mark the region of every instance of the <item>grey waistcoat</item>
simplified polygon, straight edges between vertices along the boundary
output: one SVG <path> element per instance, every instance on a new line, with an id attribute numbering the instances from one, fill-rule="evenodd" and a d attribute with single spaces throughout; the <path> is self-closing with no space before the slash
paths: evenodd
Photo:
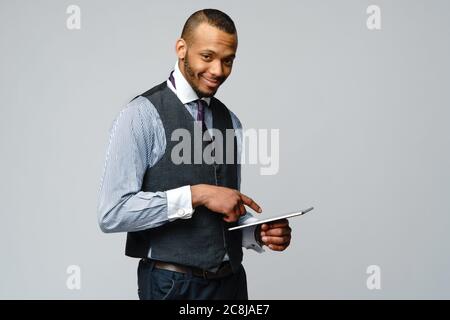
<path id="1" fill-rule="evenodd" d="M 127 233 L 126 255 L 139 258 L 146 258 L 150 247 L 152 248 L 151 255 L 153 259 L 206 269 L 211 269 L 221 264 L 227 252 L 233 269 L 236 272 L 242 261 L 242 231 L 228 231 L 228 228 L 237 224 L 223 221 L 223 215 L 213 212 L 204 206 L 198 206 L 191 219 L 179 219 L 159 227 L 137 232 L 131 232 Z M 236 141 L 234 136 L 234 164 L 225 164 L 226 152 L 222 152 L 223 159 L 221 163 L 215 158 L 218 163 L 208 164 L 204 161 L 200 164 L 194 164 L 194 119 L 175 94 L 167 86 L 165 82 L 140 95 L 150 100 L 158 112 L 165 130 L 166 142 L 165 152 L 161 159 L 152 167 L 147 169 L 143 181 L 142 190 L 150 192 L 163 191 L 180 187 L 185 185 L 206 184 L 222 186 L 237 189 L 237 162 Z M 171 136 L 174 129 L 184 128 L 190 132 L 192 149 L 191 163 L 174 164 L 171 158 L 172 149 L 181 141 L 172 141 Z M 231 117 L 229 112 L 225 105 L 213 97 L 210 103 L 213 119 L 213 128 L 220 130 L 224 139 L 223 148 L 225 149 L 227 136 L 224 130 L 233 128 Z M 201 145 L 202 150 L 211 142 L 206 140 Z"/>

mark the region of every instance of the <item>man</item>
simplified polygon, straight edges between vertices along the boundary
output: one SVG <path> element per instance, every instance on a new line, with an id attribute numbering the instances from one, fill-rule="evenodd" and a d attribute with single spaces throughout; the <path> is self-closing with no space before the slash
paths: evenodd
<path id="1" fill-rule="evenodd" d="M 237 48 L 237 34 L 234 23 L 229 16 L 219 10 L 205 9 L 193 13 L 186 22 L 181 37 L 176 42 L 177 63 L 168 80 L 137 97 L 119 114 L 112 128 L 103 177 L 98 210 L 100 228 L 105 232 L 127 232 L 126 255 L 140 259 L 138 270 L 138 291 L 140 299 L 248 299 L 245 270 L 242 265 L 242 246 L 261 252 L 263 244 L 278 252 L 286 249 L 291 240 L 291 230 L 286 220 L 238 231 L 228 231 L 229 227 L 255 220 L 246 210 L 247 206 L 260 213 L 261 209 L 255 201 L 240 192 L 240 168 L 238 161 L 242 146 L 241 125 L 237 117 L 214 96 L 220 86 L 230 75 Z M 182 158 L 188 161 L 175 161 L 178 140 L 173 138 L 176 130 L 183 129 L 193 137 L 199 127 L 204 139 L 192 142 L 191 146 L 205 152 L 212 142 L 214 146 L 213 163 L 205 161 L 195 162 L 192 154 L 183 150 Z M 215 138 L 220 135 L 224 140 L 216 144 Z M 233 133 L 232 137 L 226 134 L 227 130 Z"/>

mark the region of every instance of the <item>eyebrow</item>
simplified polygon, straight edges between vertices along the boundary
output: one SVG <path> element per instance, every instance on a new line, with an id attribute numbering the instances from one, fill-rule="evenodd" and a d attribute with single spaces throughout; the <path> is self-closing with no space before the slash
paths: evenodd
<path id="1" fill-rule="evenodd" d="M 206 50 L 201 50 L 201 53 L 207 53 L 215 55 L 216 53 L 216 52 L 210 49 L 204 49 Z M 223 58 L 235 58 L 236 56 L 235 54 L 231 54 L 229 55 Z"/>

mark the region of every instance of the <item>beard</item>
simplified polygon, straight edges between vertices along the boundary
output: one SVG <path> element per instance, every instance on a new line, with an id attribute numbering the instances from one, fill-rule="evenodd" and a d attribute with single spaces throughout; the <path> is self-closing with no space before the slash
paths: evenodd
<path id="1" fill-rule="evenodd" d="M 191 67 L 188 57 L 188 52 L 186 52 L 185 58 L 183 63 L 185 72 L 186 73 L 188 77 L 188 81 L 192 88 L 199 98 L 206 97 L 210 97 L 214 96 L 217 91 L 217 90 L 211 93 L 202 91 L 199 87 L 194 84 L 193 81 L 196 77 L 195 73 Z"/>

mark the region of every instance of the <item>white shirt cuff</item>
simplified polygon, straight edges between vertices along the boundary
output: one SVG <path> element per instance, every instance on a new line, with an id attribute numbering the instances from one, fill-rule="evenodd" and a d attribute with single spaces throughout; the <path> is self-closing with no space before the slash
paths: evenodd
<path id="1" fill-rule="evenodd" d="M 255 238 L 255 230 L 257 226 L 257 225 L 245 228 L 242 229 L 242 246 L 246 248 L 247 249 L 252 249 L 259 253 L 265 252 L 265 251 L 257 242 Z M 246 224 L 258 221 L 258 219 L 254 217 L 251 217 L 247 219 L 241 224 Z"/>
<path id="2" fill-rule="evenodd" d="M 189 185 L 178 188 L 169 190 L 166 191 L 167 203 L 167 212 L 169 221 L 173 221 L 177 219 L 187 219 L 191 218 L 194 211 L 192 207 L 192 202 L 191 189 Z"/>

